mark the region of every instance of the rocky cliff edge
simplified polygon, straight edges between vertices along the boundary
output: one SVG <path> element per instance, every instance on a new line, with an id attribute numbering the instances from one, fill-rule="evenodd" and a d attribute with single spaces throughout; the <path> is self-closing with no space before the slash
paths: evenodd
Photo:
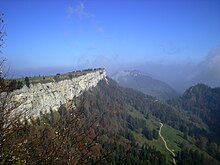
<path id="1" fill-rule="evenodd" d="M 105 69 L 99 69 L 101 70 L 96 70 L 94 71 L 81 76 L 70 79 L 57 82 L 55 82 L 31 84 L 29 88 L 26 86 L 19 90 L 16 90 L 11 93 L 12 95 L 12 102 L 20 104 L 17 108 L 18 111 L 27 112 L 27 115 L 35 116 L 39 116 L 40 115 L 40 111 L 44 113 L 46 113 L 50 111 L 50 109 L 55 110 L 56 110 L 63 104 L 65 104 L 72 100 L 75 97 L 79 96 L 85 91 L 90 89 L 94 87 L 98 84 L 99 81 L 103 80 L 103 79 L 107 81 L 106 77 L 106 73 Z"/>

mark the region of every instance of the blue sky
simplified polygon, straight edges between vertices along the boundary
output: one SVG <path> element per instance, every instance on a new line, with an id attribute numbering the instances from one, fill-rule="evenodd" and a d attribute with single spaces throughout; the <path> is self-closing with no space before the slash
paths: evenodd
<path id="1" fill-rule="evenodd" d="M 0 11 L 4 13 L 4 17 L 6 24 L 6 31 L 7 35 L 5 44 L 1 56 L 6 57 L 13 71 L 17 75 L 16 70 L 21 75 L 28 73 L 31 74 L 31 69 L 35 70 L 45 68 L 66 68 L 109 67 L 112 63 L 112 68 L 117 64 L 135 65 L 146 63 L 153 63 L 167 65 L 179 65 L 185 63 L 189 63 L 198 64 L 205 60 L 207 56 L 212 50 L 220 47 L 220 0 L 107 0 L 46 0 L 0 0 Z"/>

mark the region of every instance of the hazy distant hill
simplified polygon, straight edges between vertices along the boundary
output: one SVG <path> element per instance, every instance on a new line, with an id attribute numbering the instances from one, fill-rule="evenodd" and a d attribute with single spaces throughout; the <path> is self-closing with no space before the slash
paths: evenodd
<path id="1" fill-rule="evenodd" d="M 153 78 L 143 74 L 138 71 L 134 70 L 135 71 L 120 71 L 113 75 L 112 78 L 122 86 L 125 87 L 134 89 L 142 92 L 145 94 L 153 96 L 164 100 L 168 99 L 175 98 L 178 96 L 178 93 L 171 87 L 167 84 L 159 80 L 153 79 Z"/>

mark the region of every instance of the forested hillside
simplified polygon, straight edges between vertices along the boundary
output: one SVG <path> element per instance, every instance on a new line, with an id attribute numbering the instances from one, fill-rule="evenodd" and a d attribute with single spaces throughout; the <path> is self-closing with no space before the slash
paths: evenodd
<path id="1" fill-rule="evenodd" d="M 200 117 L 173 106 L 174 102 L 168 104 L 153 97 L 128 88 L 121 88 L 113 79 L 101 80 L 96 87 L 85 92 L 79 97 L 73 99 L 72 106 L 62 105 L 58 111 L 51 111 L 47 114 L 41 114 L 40 117 L 13 123 L 13 132 L 8 132 L 4 127 L 0 127 L 5 134 L 1 142 L 1 162 L 8 164 L 17 164 L 21 163 L 34 164 L 61 164 L 65 163 L 82 164 L 138 164 L 173 164 L 172 159 L 175 159 L 178 164 L 206 164 L 211 161 L 213 165 L 219 164 L 219 148 L 218 144 L 213 138 L 211 142 L 209 139 L 212 135 L 208 126 L 200 118 Z M 159 129 L 160 123 L 164 123 L 162 134 L 168 145 L 175 153 L 174 157 L 166 150 L 163 142 L 159 136 Z"/>
<path id="2" fill-rule="evenodd" d="M 202 84 L 198 84 L 196 85 L 191 87 L 179 98 L 175 100 L 172 100 L 168 101 L 170 104 L 179 109 L 188 113 L 189 116 L 196 116 L 196 117 L 201 119 L 207 126 L 209 131 L 205 133 L 205 132 L 201 133 L 196 136 L 197 137 L 196 144 L 201 150 L 206 151 L 211 155 L 217 159 L 220 160 L 220 145 L 219 147 L 220 141 L 220 125 L 219 121 L 220 117 L 220 88 L 212 88 L 207 86 L 207 85 Z M 185 129 L 186 134 L 190 135 L 190 129 L 186 127 L 186 131 Z"/>
<path id="3" fill-rule="evenodd" d="M 162 0 L 68 0 L 0 0 L 0 165 L 220 165 L 220 27 L 220 0 L 187 0 L 166 1 Z"/>
<path id="4" fill-rule="evenodd" d="M 202 159 L 209 162 L 212 160 L 213 162 L 218 164 L 216 160 L 213 159 L 207 154 L 208 150 L 203 150 L 197 147 L 199 147 L 198 141 L 196 141 L 197 137 L 207 138 L 211 135 L 207 126 L 200 118 L 194 115 L 178 109 L 170 105 L 165 102 L 159 101 L 153 97 L 146 95 L 128 88 L 122 88 L 115 82 L 108 78 L 108 84 L 102 81 L 94 90 L 85 93 L 86 99 L 86 108 L 90 113 L 97 112 L 103 112 L 105 117 L 103 117 L 102 123 L 105 127 L 105 129 L 108 133 L 113 131 L 117 135 L 117 139 L 121 139 L 118 137 L 124 137 L 131 141 L 133 144 L 138 142 L 140 144 L 144 142 L 156 147 L 156 149 L 159 149 L 157 142 L 158 142 L 158 134 L 159 122 L 165 123 L 175 130 L 179 130 L 183 133 L 178 143 L 174 142 L 176 146 L 180 146 L 179 150 L 184 149 L 182 152 L 192 149 L 193 153 L 196 149 L 201 155 Z M 219 158 L 215 155 L 211 155 L 217 159 Z M 206 154 L 202 153 L 202 151 L 206 151 Z M 162 153 L 166 155 L 166 152 Z M 180 159 L 184 160 L 185 158 Z"/>
<path id="5" fill-rule="evenodd" d="M 206 85 L 202 84 L 198 84 L 189 88 L 183 95 L 183 96 L 176 100 L 172 102 L 174 106 L 182 109 L 187 111 L 192 114 L 202 119 L 202 121 L 208 125 L 219 137 L 220 135 L 220 128 L 219 130 L 220 124 L 219 120 L 220 118 L 220 88 L 213 88 L 209 87 Z"/>

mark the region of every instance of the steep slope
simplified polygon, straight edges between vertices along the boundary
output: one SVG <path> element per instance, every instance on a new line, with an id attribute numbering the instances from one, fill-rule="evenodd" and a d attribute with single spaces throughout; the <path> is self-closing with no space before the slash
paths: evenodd
<path id="1" fill-rule="evenodd" d="M 106 73 L 105 69 L 97 69 L 93 70 L 77 72 L 74 72 L 67 74 L 51 76 L 47 77 L 45 82 L 45 78 L 31 78 L 31 84 L 27 86 L 25 85 L 20 89 L 13 90 L 11 93 L 12 101 L 19 105 L 17 109 L 20 111 L 27 111 L 28 115 L 34 116 L 39 116 L 40 112 L 49 112 L 51 108 L 52 110 L 56 110 L 63 104 L 70 102 L 73 98 L 81 95 L 85 91 L 96 86 L 98 82 L 106 78 Z"/>
<path id="2" fill-rule="evenodd" d="M 154 79 L 139 72 L 140 71 L 122 71 L 118 72 L 114 75 L 112 77 L 115 81 L 119 83 L 119 85 L 137 90 L 149 95 L 156 97 L 160 99 L 169 99 L 174 98 L 178 96 L 177 92 L 167 84 L 161 81 Z"/>
<path id="3" fill-rule="evenodd" d="M 200 164 L 206 164 L 212 162 L 213 165 L 219 163 L 215 158 L 219 160 L 219 146 L 215 143 L 205 141 L 211 135 L 209 127 L 197 116 L 184 110 L 180 110 L 178 106 L 174 107 L 173 105 L 155 98 L 133 89 L 120 87 L 114 80 L 105 77 L 105 73 L 99 69 L 99 71 L 89 72 L 93 74 L 82 74 L 74 79 L 70 78 L 54 82 L 47 82 L 40 84 L 31 84 L 29 88 L 14 91 L 20 98 L 28 96 L 29 101 L 23 100 L 19 110 L 23 108 L 28 108 L 27 103 L 33 104 L 34 100 L 45 100 L 38 95 L 45 94 L 44 98 L 48 98 L 44 104 L 50 107 L 46 114 L 39 114 L 40 118 L 33 122 L 46 128 L 50 132 L 49 139 L 47 139 L 49 144 L 55 142 L 49 140 L 54 138 L 54 134 L 59 137 L 59 133 L 63 133 L 67 130 L 73 130 L 67 125 L 73 122 L 65 121 L 65 116 L 70 117 L 71 121 L 76 122 L 86 127 L 79 128 L 79 132 L 85 132 L 89 126 L 94 121 L 98 121 L 93 124 L 92 132 L 88 133 L 83 139 L 88 136 L 88 140 L 96 146 L 96 156 L 103 156 L 107 164 L 171 164 L 177 160 L 184 162 L 184 156 L 189 150 L 197 155 L 196 161 Z M 180 156 L 176 158 L 165 148 L 164 143 L 158 134 L 159 130 L 160 122 L 165 126 L 160 130 L 164 140 L 175 155 Z M 38 114 L 42 109 L 38 106 L 42 104 L 36 104 L 35 108 Z M 83 113 L 83 117 L 75 119 L 77 112 Z M 59 100 L 60 107 L 58 107 L 58 113 L 54 107 Z M 65 143 L 60 144 L 68 144 L 73 142 L 70 135 L 70 142 L 67 138 Z M 72 88 L 76 90 L 73 93 L 66 93 L 66 89 L 69 92 L 73 91 Z M 69 105 L 73 105 L 69 112 L 67 110 Z M 36 140 L 31 137 L 30 142 L 35 142 Z M 55 105 L 50 103 L 54 98 L 58 98 L 51 103 L 56 103 Z M 87 142 L 83 143 L 83 147 L 87 147 Z M 94 131 L 99 133 L 96 138 Z M 37 138 L 37 142 L 43 139 Z M 37 90 L 39 85 L 41 90 Z M 33 108 L 28 110 L 32 112 Z M 32 128 L 35 129 L 35 123 Z M 110 156 L 105 158 L 106 154 Z M 45 147 L 41 146 L 40 150 Z M 67 124 L 63 127 L 63 123 Z M 73 135 L 76 132 L 72 131 Z M 37 148 L 38 143 L 35 143 Z M 31 150 L 31 153 L 36 153 Z M 45 132 L 38 132 L 43 134 Z M 46 109 L 45 106 L 41 107 Z M 66 137 L 64 134 L 61 136 Z"/>
<path id="4" fill-rule="evenodd" d="M 170 102 L 175 106 L 191 113 L 202 119 L 202 121 L 208 125 L 212 131 L 216 133 L 220 139 L 220 125 L 219 121 L 220 117 L 220 88 L 212 88 L 204 84 L 198 84 L 194 86 L 193 86 L 186 90 L 184 94 L 179 98 Z"/>
<path id="5" fill-rule="evenodd" d="M 187 112 L 190 116 L 194 115 L 195 116 L 201 120 L 206 124 L 209 131 L 205 133 L 203 132 L 200 133 L 195 136 L 196 140 L 195 144 L 202 150 L 207 152 L 212 156 L 219 160 L 220 160 L 220 125 L 219 121 L 220 117 L 220 88 L 212 88 L 206 85 L 202 84 L 197 84 L 197 85 L 190 87 L 180 98 L 173 100 L 168 101 L 170 104 L 183 111 Z M 189 129 L 190 128 L 185 127 L 184 131 L 186 135 L 188 135 L 194 132 Z M 186 152 L 188 151 L 183 151 L 185 155 L 186 154 L 190 154 Z"/>
<path id="6" fill-rule="evenodd" d="M 92 90 L 85 92 L 85 108 L 87 111 L 88 115 L 97 112 L 104 115 L 100 125 L 104 127 L 105 133 L 108 134 L 108 140 L 112 137 L 117 137 L 118 141 L 120 141 L 121 137 L 125 138 L 132 143 L 139 143 L 143 144 L 146 143 L 154 146 L 166 155 L 168 165 L 172 163 L 172 157 L 168 151 L 164 147 L 162 140 L 158 138 L 158 131 L 160 122 L 164 123 L 167 130 L 164 134 L 166 139 L 168 139 L 170 145 L 174 148 L 176 153 L 181 150 L 180 145 L 186 146 L 189 149 L 202 151 L 195 146 L 195 140 L 193 136 L 197 137 L 198 135 L 209 134 L 205 124 L 200 119 L 193 115 L 190 115 L 186 112 L 173 107 L 163 101 L 159 101 L 155 98 L 129 88 L 122 88 L 114 81 L 108 78 L 108 84 L 104 81 L 100 81 L 98 85 Z M 185 128 L 190 128 L 192 134 L 185 136 L 183 132 Z M 205 151 L 204 159 L 213 160 Z M 172 134 L 167 134 L 166 132 L 170 132 Z M 166 125 L 172 126 L 170 128 Z M 216 164 L 219 163 L 215 160 Z"/>

